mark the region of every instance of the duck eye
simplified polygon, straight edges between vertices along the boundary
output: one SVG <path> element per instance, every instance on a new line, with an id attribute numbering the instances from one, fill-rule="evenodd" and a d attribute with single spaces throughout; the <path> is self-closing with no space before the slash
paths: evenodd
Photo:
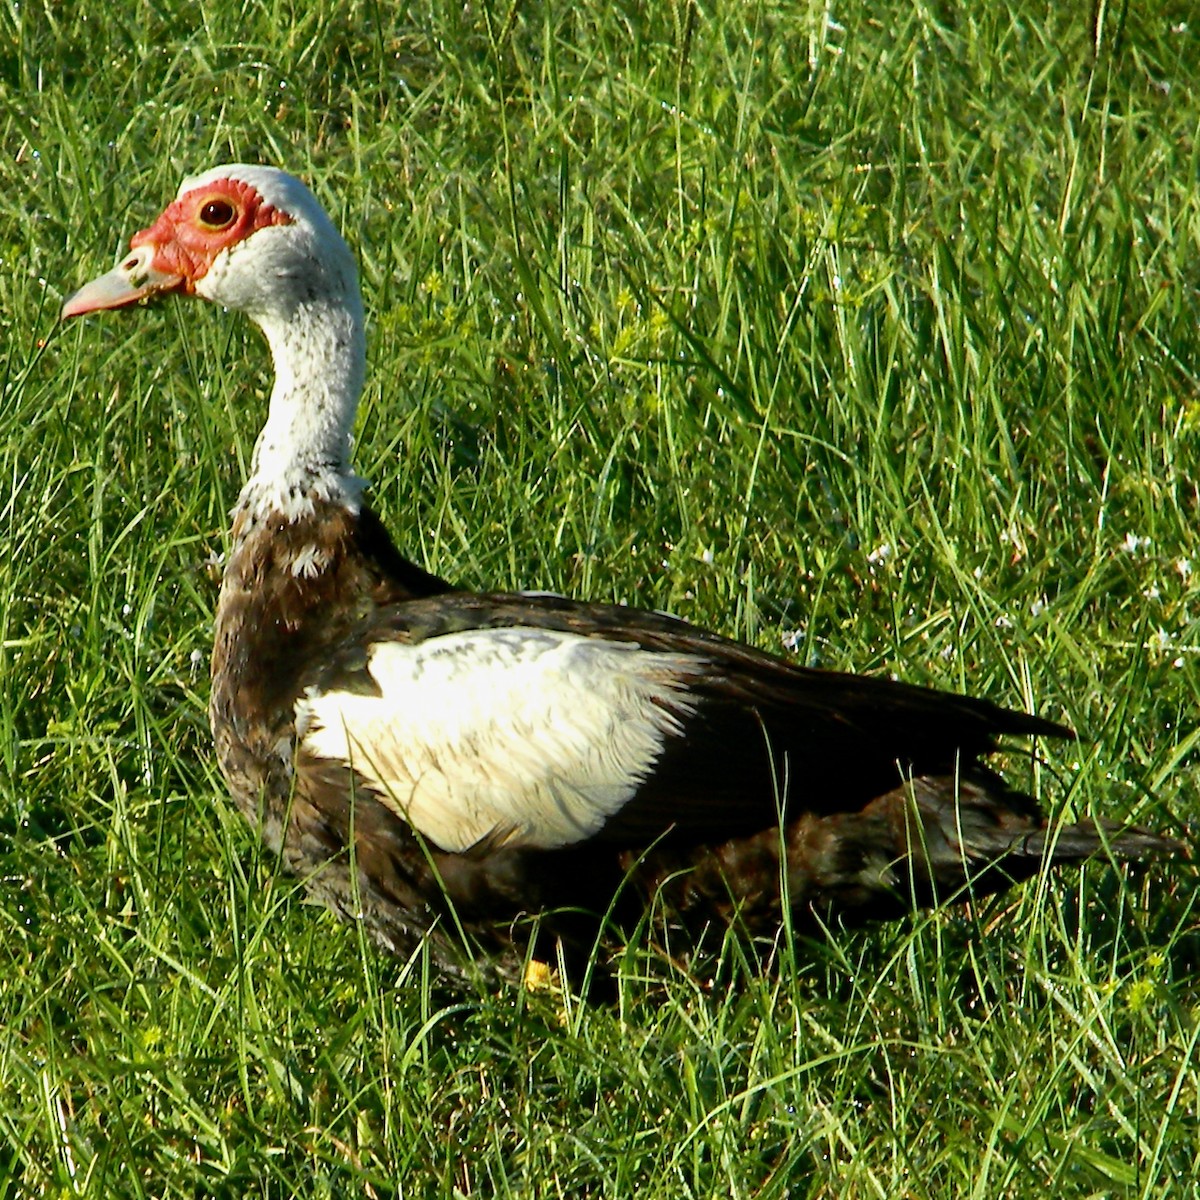
<path id="1" fill-rule="evenodd" d="M 204 203 L 199 211 L 199 220 L 202 225 L 213 230 L 220 230 L 229 226 L 233 221 L 236 215 L 236 211 L 233 205 L 224 199 L 213 199 Z"/>

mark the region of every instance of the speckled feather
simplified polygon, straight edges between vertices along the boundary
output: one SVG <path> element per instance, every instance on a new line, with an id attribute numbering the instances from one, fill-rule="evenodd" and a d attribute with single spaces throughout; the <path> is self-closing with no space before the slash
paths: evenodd
<path id="1" fill-rule="evenodd" d="M 542 914 L 541 933 L 562 936 L 580 957 L 600 926 L 580 915 L 588 910 L 629 926 L 658 895 L 660 912 L 699 946 L 734 919 L 753 934 L 771 937 L 781 921 L 781 895 L 789 895 L 798 924 L 817 914 L 851 922 L 898 915 L 919 904 L 989 893 L 1038 871 L 1047 852 L 1060 861 L 1080 861 L 1109 840 L 1116 854 L 1135 857 L 1165 845 L 1152 835 L 1116 834 L 1087 822 L 1049 835 L 1036 805 L 980 763 L 1000 737 L 1071 735 L 1062 726 L 983 701 L 880 679 L 805 669 L 661 614 L 546 596 L 460 593 L 401 558 L 368 508 L 355 515 L 336 505 L 318 505 L 310 518 L 242 529 L 227 571 L 218 613 L 211 714 L 221 763 L 238 805 L 318 900 L 365 926 L 388 950 L 407 955 L 430 933 L 438 963 L 451 975 L 466 970 L 462 935 L 510 971 L 522 960 L 533 917 Z M 307 693 L 376 691 L 368 670 L 369 648 L 385 641 L 426 645 L 468 630 L 499 631 L 514 628 L 562 631 L 695 659 L 705 668 L 691 683 L 696 708 L 627 805 L 589 839 L 555 852 L 487 844 L 452 854 L 415 832 L 349 764 L 317 757 L 297 743 L 296 707 Z M 297 577 L 290 564 L 314 545 L 329 567 L 315 578 Z"/>

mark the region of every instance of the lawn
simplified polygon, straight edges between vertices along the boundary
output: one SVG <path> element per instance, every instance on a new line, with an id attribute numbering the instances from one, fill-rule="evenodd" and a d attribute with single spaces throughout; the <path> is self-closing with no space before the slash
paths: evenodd
<path id="1" fill-rule="evenodd" d="M 1189 1 L 1078 5 L 948 2 L 515 4 L 130 0 L 29 0 L 0 7 L 0 489 L 0 1196 L 239 1197 L 1135 1197 L 1200 1195 L 1200 927 L 1190 860 L 1129 873 L 1103 862 L 1039 879 L 984 905 L 784 945 L 763 973 L 731 942 L 722 986 L 707 989 L 634 943 L 611 1008 L 544 991 L 446 991 L 421 958 L 397 963 L 302 899 L 231 808 L 207 736 L 207 655 L 225 525 L 265 409 L 270 363 L 246 321 L 186 300 L 58 326 L 60 304 L 158 214 L 182 177 L 224 160 L 276 162 L 308 178 L 360 256 L 372 350 L 356 455 L 375 504 L 410 557 L 467 587 L 547 589 L 664 609 L 806 662 L 967 691 L 1072 724 L 1081 740 L 1005 766 L 1062 819 L 1095 813 L 1189 836 L 1200 806 L 1200 24 Z"/>

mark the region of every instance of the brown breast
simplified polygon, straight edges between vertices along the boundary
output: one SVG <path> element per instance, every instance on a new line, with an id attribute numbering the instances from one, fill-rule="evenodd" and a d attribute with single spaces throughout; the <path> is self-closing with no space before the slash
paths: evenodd
<path id="1" fill-rule="evenodd" d="M 311 516 L 291 522 L 278 518 L 253 522 L 239 512 L 233 528 L 233 549 L 224 576 L 215 620 L 210 717 L 220 765 L 238 806 L 274 850 L 279 850 L 279 817 L 290 793 L 293 752 L 294 708 L 306 675 L 311 675 L 339 642 L 381 605 L 450 590 L 448 585 L 400 557 L 374 513 L 365 508 L 356 514 L 337 504 L 317 503 Z"/>

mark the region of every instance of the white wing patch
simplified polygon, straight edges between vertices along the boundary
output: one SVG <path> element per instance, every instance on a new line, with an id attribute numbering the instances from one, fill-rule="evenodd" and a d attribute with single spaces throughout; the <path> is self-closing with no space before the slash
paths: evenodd
<path id="1" fill-rule="evenodd" d="M 686 685 L 703 671 L 704 663 L 695 656 L 645 651 L 634 645 L 530 627 L 452 633 L 416 644 L 376 643 L 368 653 L 368 667 L 381 695 L 309 690 L 297 705 L 297 733 L 303 747 L 315 756 L 346 762 L 380 793 L 384 803 L 429 841 L 445 851 L 464 852 L 485 838 L 524 847 L 551 848 L 573 844 L 598 831 L 631 797 L 650 772 L 668 737 L 682 732 L 682 719 L 696 710 Z"/>

